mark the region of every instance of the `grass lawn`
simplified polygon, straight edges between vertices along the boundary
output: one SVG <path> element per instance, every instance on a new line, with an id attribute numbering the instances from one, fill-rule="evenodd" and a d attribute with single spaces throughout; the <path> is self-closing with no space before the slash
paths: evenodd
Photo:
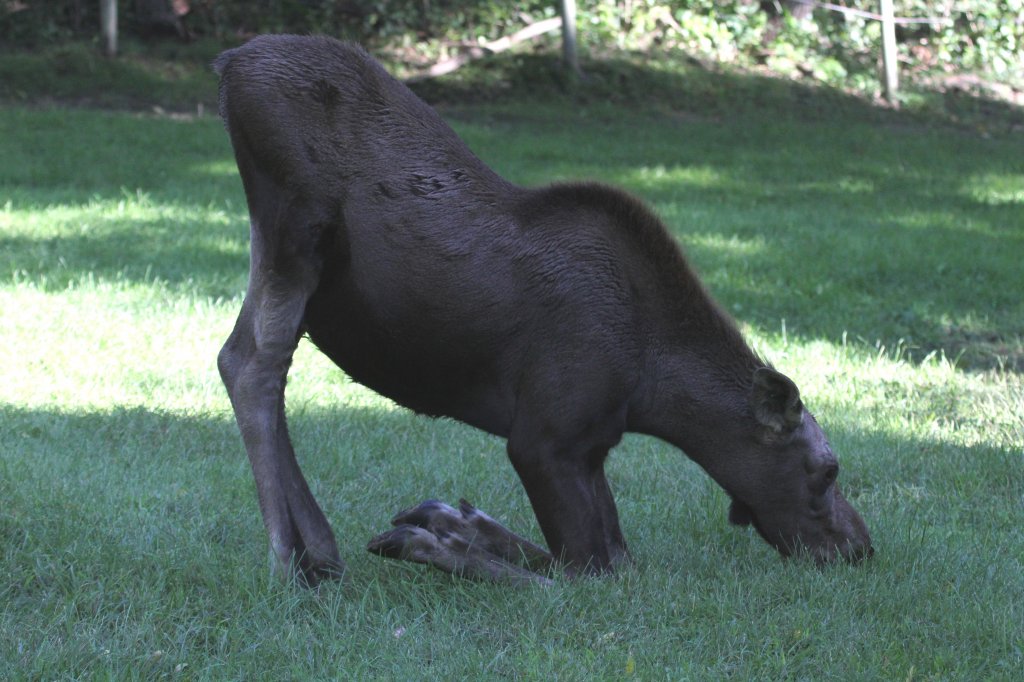
<path id="1" fill-rule="evenodd" d="M 498 440 L 452 422 L 416 417 L 350 381 L 303 342 L 290 375 L 289 410 L 294 440 L 308 478 L 337 534 L 352 580 L 309 593 L 271 580 L 251 473 L 214 362 L 240 304 L 248 266 L 245 204 L 226 137 L 217 119 L 10 105 L 0 108 L 0 603 L 0 679 L 479 679 L 1019 679 L 1024 661 L 1024 141 L 1020 134 L 985 135 L 899 117 L 821 112 L 809 98 L 709 111 L 561 101 L 447 106 L 445 114 L 485 161 L 518 183 L 589 177 L 623 185 L 647 199 L 671 226 L 717 298 L 735 315 L 756 347 L 798 383 L 841 458 L 843 489 L 871 528 L 878 554 L 864 566 L 819 569 L 800 561 L 783 562 L 752 532 L 727 526 L 725 494 L 679 452 L 650 438 L 628 437 L 609 461 L 609 475 L 636 564 L 615 578 L 558 582 L 551 588 L 505 589 L 371 556 L 363 548 L 397 510 L 427 497 L 468 499 L 520 532 L 539 539 L 532 513 Z"/>

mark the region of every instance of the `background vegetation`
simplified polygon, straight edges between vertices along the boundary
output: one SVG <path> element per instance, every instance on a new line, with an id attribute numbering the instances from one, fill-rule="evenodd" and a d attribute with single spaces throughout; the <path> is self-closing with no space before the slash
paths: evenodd
<path id="1" fill-rule="evenodd" d="M 767 70 L 784 75 L 870 93 L 878 92 L 880 24 L 855 13 L 838 12 L 799 0 L 580 0 L 578 21 L 583 49 L 594 56 L 625 50 L 665 53 L 681 52 L 699 59 Z M 441 56 L 469 45 L 506 35 L 528 22 L 555 15 L 557 3 L 552 0 L 533 0 L 512 4 L 487 0 L 191 0 L 179 24 L 173 12 L 154 13 L 153 6 L 171 7 L 171 1 L 121 2 L 122 28 L 129 35 L 151 36 L 159 32 L 220 39 L 263 32 L 321 32 L 370 44 L 379 52 L 391 50 L 410 60 Z M 894 0 L 896 16 L 931 20 L 903 25 L 897 31 L 903 77 L 945 88 L 950 74 L 978 73 L 988 80 L 1024 89 L 1024 0 Z M 98 3 L 79 0 L 21 0 L 0 5 L 0 44 L 41 47 L 97 35 Z M 856 11 L 877 13 L 878 0 L 845 0 L 840 4 Z"/>

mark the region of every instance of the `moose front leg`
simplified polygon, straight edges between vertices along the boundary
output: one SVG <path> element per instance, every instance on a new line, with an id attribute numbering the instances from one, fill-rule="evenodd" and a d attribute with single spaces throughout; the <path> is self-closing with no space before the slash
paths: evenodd
<path id="1" fill-rule="evenodd" d="M 251 267 L 249 285 L 236 324 L 218 356 L 218 367 L 230 399 L 252 468 L 261 510 L 277 571 L 308 586 L 343 576 L 344 568 L 332 530 L 301 472 L 288 432 L 285 411 L 285 389 L 288 370 L 301 335 L 304 310 L 319 281 L 321 265 L 315 249 L 317 231 L 302 207 L 281 198 L 282 192 L 263 174 L 248 167 L 238 156 L 249 201 L 251 217 Z"/>
<path id="2" fill-rule="evenodd" d="M 619 524 L 617 510 L 602 467 L 597 468 L 570 466 L 545 467 L 539 471 L 527 468 L 517 463 L 517 468 L 551 552 L 562 565 L 566 575 L 611 573 L 629 557 Z"/>
<path id="3" fill-rule="evenodd" d="M 608 454 L 608 447 L 601 445 L 588 447 L 582 438 L 577 446 L 566 446 L 555 440 L 526 438 L 518 439 L 513 435 L 508 444 L 509 457 L 526 491 L 550 551 L 561 564 L 566 575 L 610 573 L 629 558 L 625 541 L 620 528 L 616 506 L 602 466 Z"/>
<path id="4" fill-rule="evenodd" d="M 327 520 L 316 502 L 299 467 L 288 435 L 284 407 L 284 393 L 287 370 L 297 341 L 297 322 L 279 329 L 276 340 L 266 329 L 262 335 L 255 332 L 253 298 L 247 298 L 234 330 L 219 356 L 219 365 L 249 457 L 256 483 L 259 504 L 270 540 L 276 570 L 286 577 L 295 577 L 304 585 L 314 586 L 326 578 L 339 578 L 344 571 L 333 534 Z"/>
<path id="5" fill-rule="evenodd" d="M 543 548 L 514 533 L 466 501 L 461 499 L 458 510 L 437 500 L 429 500 L 401 512 L 391 521 L 395 528 L 372 539 L 366 548 L 371 552 L 387 557 L 427 564 L 444 571 L 463 577 L 501 582 L 550 584 L 550 580 L 536 571 L 547 571 L 553 563 L 553 556 Z"/>

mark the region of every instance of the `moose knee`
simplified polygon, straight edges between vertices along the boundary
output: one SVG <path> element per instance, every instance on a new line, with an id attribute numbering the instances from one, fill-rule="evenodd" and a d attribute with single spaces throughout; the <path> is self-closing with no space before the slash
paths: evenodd
<path id="1" fill-rule="evenodd" d="M 523 482 L 559 479 L 578 476 L 581 469 L 578 461 L 572 458 L 560 457 L 549 449 L 542 446 L 515 446 L 510 442 L 507 451 L 509 459 L 520 478 Z"/>
<path id="2" fill-rule="evenodd" d="M 217 367 L 222 381 L 229 391 L 232 389 L 237 378 L 239 368 L 241 364 L 241 360 L 239 351 L 233 343 L 231 337 L 219 351 L 217 358 Z"/>

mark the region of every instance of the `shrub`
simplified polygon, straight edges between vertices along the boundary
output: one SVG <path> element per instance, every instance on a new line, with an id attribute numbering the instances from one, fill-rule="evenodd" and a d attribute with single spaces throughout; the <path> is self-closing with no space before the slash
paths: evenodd
<path id="1" fill-rule="evenodd" d="M 799 0 L 766 1 L 754 0 L 579 0 L 578 15 L 582 43 L 591 49 L 680 49 L 703 58 L 751 64 L 764 62 L 776 70 L 805 73 L 830 83 L 876 77 L 880 38 L 879 22 L 863 17 L 816 7 L 807 19 L 796 19 L 788 9 L 807 7 Z M 380 45 L 429 41 L 470 42 L 498 37 L 520 27 L 524 20 L 535 20 L 556 14 L 557 2 L 533 0 L 513 5 L 491 0 L 193 0 L 187 22 L 192 34 L 220 36 L 266 32 L 323 32 Z M 1024 81 L 1024 0 L 895 0 L 896 16 L 935 18 L 933 22 L 900 25 L 898 32 L 902 63 L 911 70 L 969 70 L 986 72 L 998 78 Z M 96 35 L 98 3 L 78 0 L 19 0 L 0 4 L 0 41 L 16 45 L 50 44 L 75 37 Z M 129 32 L 140 30 L 137 2 L 121 2 L 121 30 Z M 877 12 L 877 0 L 842 0 L 852 11 Z"/>

